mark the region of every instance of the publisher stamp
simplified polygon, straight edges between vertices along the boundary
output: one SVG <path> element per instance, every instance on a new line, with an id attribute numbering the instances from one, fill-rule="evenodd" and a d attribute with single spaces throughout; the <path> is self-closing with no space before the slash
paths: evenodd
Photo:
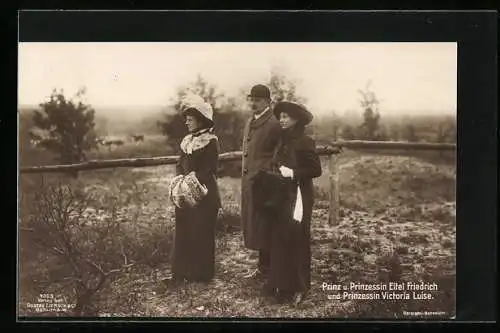
<path id="1" fill-rule="evenodd" d="M 441 311 L 404 311 L 402 312 L 404 316 L 412 317 L 427 316 L 442 316 L 446 315 L 446 313 Z"/>
<path id="2" fill-rule="evenodd" d="M 31 303 L 27 303 L 27 308 L 37 313 L 54 312 L 65 312 L 70 310 L 74 308 L 75 304 L 68 303 L 65 297 L 48 293 L 43 294 L 39 294 L 35 302 Z"/>

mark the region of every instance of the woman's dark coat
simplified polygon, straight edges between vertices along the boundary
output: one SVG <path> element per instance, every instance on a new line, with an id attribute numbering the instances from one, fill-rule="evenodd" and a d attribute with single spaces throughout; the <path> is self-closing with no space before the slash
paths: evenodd
<path id="1" fill-rule="evenodd" d="M 275 156 L 276 168 L 283 165 L 292 169 L 294 173 L 294 179 L 277 176 L 275 182 L 272 186 L 276 189 L 275 193 L 265 196 L 262 189 L 258 206 L 270 201 L 276 201 L 281 209 L 273 208 L 274 218 L 270 226 L 271 262 L 268 282 L 270 286 L 283 291 L 294 292 L 307 291 L 310 286 L 311 255 L 310 242 L 310 228 L 312 211 L 314 200 L 313 178 L 320 176 L 322 172 L 320 160 L 316 152 L 315 142 L 311 138 L 304 134 L 304 128 L 298 127 L 283 131 L 281 139 Z M 293 222 L 293 213 L 294 205 L 297 194 L 297 186 L 300 186 L 303 205 L 303 217 L 301 223 Z M 272 181 L 268 179 L 264 183 L 270 184 Z"/>
<path id="2" fill-rule="evenodd" d="M 221 204 L 216 177 L 219 150 L 217 139 L 214 135 L 209 135 L 203 146 L 193 150 L 190 155 L 181 150 L 180 157 L 176 167 L 177 174 L 185 175 L 193 171 L 200 182 L 207 187 L 208 193 L 196 207 L 192 208 L 175 209 L 175 234 L 172 258 L 172 271 L 174 276 L 194 281 L 208 281 L 214 276 L 215 272 L 214 266 L 215 262 L 215 225 Z"/>

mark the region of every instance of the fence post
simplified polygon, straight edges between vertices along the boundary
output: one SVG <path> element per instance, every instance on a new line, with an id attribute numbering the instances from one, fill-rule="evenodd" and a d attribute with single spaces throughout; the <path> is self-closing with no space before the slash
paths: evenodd
<path id="1" fill-rule="evenodd" d="M 330 201 L 329 206 L 329 224 L 334 225 L 338 224 L 339 220 L 339 205 L 340 207 L 339 198 L 339 182 L 338 167 L 337 163 L 338 159 L 338 154 L 334 153 L 329 156 L 329 165 L 328 163 L 329 172 L 330 190 L 329 197 Z"/>

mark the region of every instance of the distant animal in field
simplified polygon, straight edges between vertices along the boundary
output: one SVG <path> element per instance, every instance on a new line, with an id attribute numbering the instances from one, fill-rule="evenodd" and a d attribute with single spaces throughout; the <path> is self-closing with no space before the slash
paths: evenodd
<path id="1" fill-rule="evenodd" d="M 34 139 L 30 139 L 30 146 L 33 148 L 41 148 L 41 140 Z"/>
<path id="2" fill-rule="evenodd" d="M 122 140 L 112 140 L 111 143 L 117 146 L 120 146 L 124 144 L 124 141 Z"/>
<path id="3" fill-rule="evenodd" d="M 144 135 L 130 134 L 132 135 L 129 135 L 131 141 L 135 143 L 139 142 L 143 142 L 144 140 Z"/>
<path id="4" fill-rule="evenodd" d="M 99 145 L 108 147 L 108 149 L 110 152 L 113 145 L 117 146 L 121 146 L 125 144 L 124 140 L 118 139 L 104 139 L 101 138 L 97 139 L 97 147 L 99 150 Z"/>
<path id="5" fill-rule="evenodd" d="M 103 144 L 107 141 L 105 139 L 101 138 L 97 138 L 96 137 L 95 142 L 97 146 L 98 149 L 99 145 L 105 145 Z"/>
<path id="6" fill-rule="evenodd" d="M 133 135 L 135 134 L 131 135 L 130 136 L 134 142 L 143 142 L 144 140 L 144 135 Z"/>
<path id="7" fill-rule="evenodd" d="M 104 146 L 106 141 L 104 138 L 96 138 L 95 141 L 95 146 L 94 146 L 98 151 L 100 147 L 100 146 Z"/>
<path id="8" fill-rule="evenodd" d="M 29 143 L 32 148 L 42 148 L 42 142 L 45 136 L 44 135 L 39 133 L 35 133 L 35 131 L 31 130 L 28 132 L 29 138 Z"/>

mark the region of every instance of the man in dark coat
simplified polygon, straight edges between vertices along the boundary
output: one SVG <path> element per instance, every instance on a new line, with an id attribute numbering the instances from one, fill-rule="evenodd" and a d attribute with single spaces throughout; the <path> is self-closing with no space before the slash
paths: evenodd
<path id="1" fill-rule="evenodd" d="M 241 215 L 244 245 L 249 249 L 255 250 L 259 250 L 259 259 L 258 268 L 246 277 L 265 277 L 268 270 L 270 261 L 269 252 L 270 243 L 269 234 L 269 217 L 263 212 L 256 209 L 254 202 L 254 195 L 252 190 L 253 178 L 262 170 L 270 169 L 274 150 L 278 143 L 281 130 L 278 120 L 274 116 L 269 105 L 271 101 L 269 88 L 263 85 L 257 85 L 252 88 L 248 97 L 253 114 L 246 123 L 244 131 L 243 144 L 241 202 Z"/>

